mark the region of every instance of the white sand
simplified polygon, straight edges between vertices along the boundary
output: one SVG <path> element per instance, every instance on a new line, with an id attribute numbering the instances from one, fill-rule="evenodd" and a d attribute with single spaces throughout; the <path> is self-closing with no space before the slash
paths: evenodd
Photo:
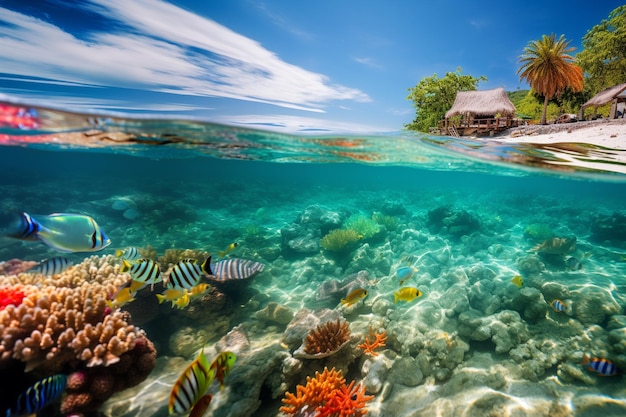
<path id="1" fill-rule="evenodd" d="M 491 140 L 500 141 L 510 143 L 539 143 L 543 144 L 556 143 L 586 143 L 614 149 L 626 150 L 626 119 L 616 119 L 612 120 L 602 120 L 543 126 L 537 125 L 525 126 L 507 131 L 506 135 L 489 138 Z"/>

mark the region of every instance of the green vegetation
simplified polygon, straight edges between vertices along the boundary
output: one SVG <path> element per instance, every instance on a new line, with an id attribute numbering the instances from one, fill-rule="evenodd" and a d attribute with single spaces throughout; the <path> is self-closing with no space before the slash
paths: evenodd
<path id="1" fill-rule="evenodd" d="M 557 40 L 554 34 L 542 36 L 540 40 L 529 42 L 520 58 L 520 67 L 517 72 L 520 76 L 520 80 L 526 80 L 530 85 L 532 89 L 543 96 L 544 100 L 541 124 L 546 124 L 547 111 L 549 100 L 561 93 L 568 87 L 575 92 L 582 91 L 584 78 L 582 69 L 571 62 L 575 59 L 568 54 L 576 49 L 569 46 L 569 41 L 565 40 L 563 35 Z"/>
<path id="2" fill-rule="evenodd" d="M 380 213 L 376 212 L 372 214 L 372 220 L 382 226 L 388 231 L 393 231 L 397 229 L 399 223 L 398 218 L 391 216 Z"/>
<path id="3" fill-rule="evenodd" d="M 577 62 L 586 74 L 586 89 L 590 94 L 594 94 L 608 87 L 622 83 L 626 81 L 626 5 L 622 5 L 613 10 L 606 19 L 588 31 L 582 40 L 582 51 L 576 56 Z"/>
<path id="4" fill-rule="evenodd" d="M 409 89 L 409 94 L 407 99 L 412 100 L 416 111 L 415 119 L 410 123 L 404 126 L 406 129 L 424 132 L 428 132 L 430 127 L 437 127 L 437 122 L 445 117 L 445 113 L 451 108 L 453 104 L 458 91 L 467 91 L 476 90 L 479 82 L 488 80 L 483 75 L 477 78 L 469 75 L 462 75 L 460 66 L 455 72 L 447 72 L 443 78 L 439 78 L 437 74 L 423 79 L 414 87 Z"/>
<path id="5" fill-rule="evenodd" d="M 539 223 L 535 223 L 527 226 L 524 231 L 524 236 L 533 240 L 537 242 L 541 242 L 548 239 L 554 237 L 554 233 L 551 227 L 545 224 Z"/>
<path id="6" fill-rule="evenodd" d="M 381 230 L 381 226 L 373 220 L 361 214 L 354 214 L 349 217 L 344 223 L 344 228 L 354 231 L 364 239 L 369 239 L 373 237 L 378 234 Z"/>
<path id="7" fill-rule="evenodd" d="M 320 244 L 325 250 L 336 252 L 343 252 L 352 249 L 354 245 L 361 237 L 356 231 L 349 229 L 334 229 L 322 238 Z"/>

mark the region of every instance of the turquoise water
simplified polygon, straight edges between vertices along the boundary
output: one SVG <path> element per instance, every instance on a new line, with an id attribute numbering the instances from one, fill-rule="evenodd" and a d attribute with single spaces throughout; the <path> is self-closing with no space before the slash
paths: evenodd
<path id="1" fill-rule="evenodd" d="M 111 255 L 124 247 L 152 248 L 159 256 L 169 249 L 191 249 L 216 254 L 233 242 L 240 244 L 228 257 L 263 262 L 265 269 L 244 286 L 223 292 L 220 305 L 194 301 L 182 311 L 160 303 L 151 314 L 132 309 L 137 301 L 124 306 L 158 349 L 156 366 L 145 381 L 115 395 L 100 408 L 106 416 L 167 416 L 167 398 L 175 380 L 204 345 L 209 358 L 226 349 L 239 355 L 223 391 L 217 389 L 206 416 L 277 416 L 283 395 L 325 367 L 341 369 L 347 381 L 361 382 L 374 397 L 367 405 L 371 416 L 542 415 L 623 415 L 626 411 L 626 391 L 622 374 L 601 377 L 580 365 L 583 354 L 611 360 L 620 370 L 626 370 L 626 179 L 613 151 L 587 146 L 563 153 L 527 145 L 515 147 L 432 137 L 399 135 L 371 136 L 294 136 L 193 122 L 108 118 L 37 109 L 41 124 L 30 131 L 7 125 L 1 135 L 0 220 L 7 224 L 15 213 L 82 213 L 94 217 L 113 242 L 96 256 Z M 291 318 L 307 312 L 341 315 L 350 325 L 352 341 L 337 354 L 321 359 L 301 359 L 293 355 L 299 346 Z M 374 235 L 363 235 L 344 252 L 334 252 L 321 247 L 322 238 L 333 229 L 343 228 L 350 217 L 362 217 L 377 225 Z M 42 243 L 3 238 L 0 242 L 0 260 L 37 261 L 60 254 Z M 393 293 L 400 288 L 395 271 L 410 264 L 418 270 L 405 285 L 418 288 L 423 296 L 409 302 L 394 303 Z M 531 249 L 550 237 L 576 237 L 576 249 L 552 256 Z M 368 357 L 359 347 L 371 326 L 389 337 L 378 356 Z M 352 287 L 367 287 L 368 296 L 351 307 L 339 303 Z M 573 309 L 569 314 L 552 310 L 550 302 L 560 298 Z M 568 172 L 550 163 L 569 154 Z M 66 256 L 78 265 L 91 253 L 73 253 Z M 30 274 L 0 277 L 0 286 Z M 518 274 L 525 281 L 520 289 L 510 282 Z M 590 170 L 585 161 L 599 162 L 600 169 Z M 66 366 L 75 371 L 85 364 L 73 362 Z M 278 305 L 284 316 L 271 316 Z M 106 261 L 118 266 L 122 262 L 110 257 Z M 329 283 L 336 283 L 336 292 L 328 291 Z"/>

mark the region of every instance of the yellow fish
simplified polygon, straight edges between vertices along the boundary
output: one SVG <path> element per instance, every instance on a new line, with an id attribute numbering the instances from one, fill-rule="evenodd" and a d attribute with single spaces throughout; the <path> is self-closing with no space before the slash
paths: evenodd
<path id="1" fill-rule="evenodd" d="M 134 296 L 136 294 L 131 291 L 130 287 L 125 287 L 116 292 L 112 300 L 106 300 L 107 305 L 112 309 L 120 308 L 126 304 L 131 302 L 135 300 Z"/>
<path id="2" fill-rule="evenodd" d="M 393 293 L 394 295 L 394 303 L 397 303 L 399 301 L 411 302 L 422 295 L 422 292 L 418 289 L 414 287 L 403 287 Z"/>
<path id="3" fill-rule="evenodd" d="M 181 297 L 172 302 L 173 306 L 175 306 L 179 309 L 183 309 L 188 306 L 190 302 L 190 298 L 188 293 L 186 291 L 185 294 Z"/>
<path id="4" fill-rule="evenodd" d="M 220 382 L 220 390 L 223 390 L 225 386 L 224 380 L 232 368 L 237 358 L 237 356 L 232 352 L 221 352 L 215 359 L 211 364 L 209 370 L 215 375 L 215 379 Z"/>
<path id="5" fill-rule="evenodd" d="M 187 292 L 191 298 L 195 298 L 201 296 L 210 288 L 210 284 L 206 283 L 201 283 L 188 290 L 187 291 Z"/>
<path id="6" fill-rule="evenodd" d="M 156 294 L 156 296 L 160 304 L 164 302 L 165 301 L 171 301 L 176 300 L 182 297 L 185 293 L 185 291 L 181 289 L 169 288 L 162 294 Z"/>
<path id="7" fill-rule="evenodd" d="M 237 242 L 233 242 L 224 249 L 224 251 L 218 251 L 218 257 L 221 258 L 222 258 L 230 253 L 238 247 L 238 243 Z"/>
<path id="8" fill-rule="evenodd" d="M 364 289 L 356 289 L 352 291 L 351 291 L 345 298 L 341 299 L 341 305 L 345 304 L 348 306 L 350 306 L 356 303 L 360 300 L 365 298 L 368 294 L 368 291 Z"/>
<path id="9" fill-rule="evenodd" d="M 512 283 L 519 288 L 521 288 L 522 287 L 524 282 L 522 277 L 520 275 L 516 275 L 511 279 L 511 283 Z"/>

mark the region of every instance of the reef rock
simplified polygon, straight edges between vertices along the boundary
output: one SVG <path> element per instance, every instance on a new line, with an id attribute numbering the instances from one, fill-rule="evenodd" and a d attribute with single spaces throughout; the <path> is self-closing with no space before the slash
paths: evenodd
<path id="1" fill-rule="evenodd" d="M 268 322 L 272 322 L 285 325 L 289 323 L 293 319 L 294 315 L 293 311 L 290 308 L 275 302 L 270 302 L 265 308 L 261 310 L 256 313 L 256 318 L 263 321 Z"/>

